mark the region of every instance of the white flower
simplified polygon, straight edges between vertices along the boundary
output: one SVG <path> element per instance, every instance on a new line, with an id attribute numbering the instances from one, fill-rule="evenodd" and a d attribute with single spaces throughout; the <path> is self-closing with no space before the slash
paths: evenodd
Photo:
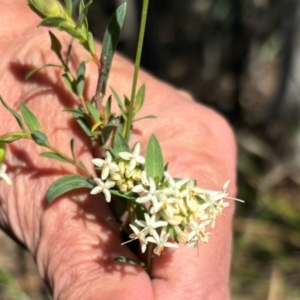
<path id="1" fill-rule="evenodd" d="M 141 227 L 144 227 L 150 234 L 152 236 L 156 228 L 166 226 L 169 224 L 165 221 L 157 221 L 157 215 L 153 214 L 150 218 L 149 214 L 145 213 L 144 215 L 145 219 L 145 221 L 140 220 L 136 220 L 135 223 Z"/>
<path id="2" fill-rule="evenodd" d="M 138 203 L 145 203 L 151 201 L 153 206 L 154 211 L 155 213 L 159 210 L 161 206 L 159 202 L 157 197 L 160 192 L 161 194 L 161 191 L 157 190 L 155 182 L 152 178 L 149 178 L 149 181 L 150 185 L 149 190 L 144 189 L 141 185 L 135 186 L 133 189 L 134 192 L 144 192 L 145 194 L 146 195 L 137 198 L 136 201 Z"/>
<path id="3" fill-rule="evenodd" d="M 110 171 L 115 172 L 119 171 L 119 168 L 116 163 L 112 162 L 112 157 L 108 150 L 107 152 L 106 150 L 106 156 L 105 160 L 97 158 L 96 159 L 92 159 L 92 161 L 94 164 L 102 169 L 101 178 L 103 180 L 107 179 L 110 173 Z"/>
<path id="4" fill-rule="evenodd" d="M 200 240 L 201 241 L 205 243 L 209 242 L 208 241 L 208 235 L 210 234 L 205 232 L 205 227 L 210 223 L 210 219 L 205 221 L 198 224 L 196 221 L 190 221 L 189 226 L 190 230 L 191 230 L 187 237 L 188 243 L 188 247 L 196 246 Z"/>
<path id="5" fill-rule="evenodd" d="M 111 188 L 115 185 L 115 182 L 113 181 L 108 180 L 105 182 L 104 182 L 99 178 L 94 178 L 94 180 L 97 184 L 97 186 L 93 188 L 90 194 L 95 194 L 103 192 L 106 200 L 108 202 L 112 201 L 111 200 L 111 194 L 109 190 Z"/>
<path id="6" fill-rule="evenodd" d="M 164 175 L 168 184 L 168 188 L 165 188 L 164 191 L 167 194 L 171 196 L 178 197 L 181 193 L 180 189 L 188 182 L 191 180 L 187 178 L 176 181 L 175 181 L 168 172 L 164 172 Z"/>
<path id="7" fill-rule="evenodd" d="M 146 163 L 145 162 L 145 158 L 144 157 L 140 155 L 140 144 L 138 143 L 136 143 L 133 149 L 132 153 L 128 152 L 121 152 L 120 151 L 119 156 L 125 160 L 129 160 L 129 171 L 131 171 L 135 168 L 137 163 L 142 164 Z"/>
<path id="8" fill-rule="evenodd" d="M 147 237 L 148 242 L 151 242 L 157 244 L 156 248 L 154 249 L 154 253 L 159 256 L 166 246 L 167 247 L 177 248 L 179 247 L 178 244 L 171 243 L 166 241 L 168 240 L 169 236 L 170 235 L 164 232 L 166 231 L 162 230 L 160 235 L 160 237 L 156 231 L 153 232 L 153 236 Z"/>
<path id="9" fill-rule="evenodd" d="M 146 247 L 148 242 L 146 238 L 146 236 L 149 232 L 149 230 L 148 228 L 144 228 L 144 229 L 140 231 L 137 227 L 131 224 L 129 224 L 129 225 L 133 231 L 133 233 L 129 235 L 129 236 L 131 240 L 128 241 L 121 244 L 122 245 L 126 244 L 134 240 L 139 239 L 139 241 L 141 245 L 141 250 L 143 254 L 146 251 Z"/>
<path id="10" fill-rule="evenodd" d="M 4 163 L 0 163 L 0 178 L 1 178 L 9 185 L 13 184 L 12 183 L 11 179 L 9 177 L 6 173 L 7 166 Z"/>

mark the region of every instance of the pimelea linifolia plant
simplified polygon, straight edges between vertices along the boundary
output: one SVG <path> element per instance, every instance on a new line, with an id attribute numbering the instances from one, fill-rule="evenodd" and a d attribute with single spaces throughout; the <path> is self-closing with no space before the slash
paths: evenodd
<path id="1" fill-rule="evenodd" d="M 108 203 L 114 202 L 114 213 L 122 231 L 128 235 L 123 244 L 138 240 L 142 254 L 147 252 L 147 262 L 145 263 L 124 257 L 115 257 L 116 261 L 141 265 L 150 273 L 153 255 L 160 255 L 165 247 L 178 248 L 180 243 L 192 247 L 197 247 L 199 243 L 208 243 L 210 233 L 207 228 L 214 228 L 218 217 L 229 204 L 224 200 L 228 198 L 228 180 L 219 191 L 213 191 L 197 186 L 196 180 L 189 178 L 180 179 L 168 172 L 168 165 L 163 159 L 163 154 L 157 138 L 152 134 L 149 138 L 147 149 L 142 150 L 139 141 L 130 149 L 129 144 L 134 122 L 138 121 L 136 114 L 143 108 L 146 85 L 137 88 L 137 82 L 149 0 L 143 0 L 140 30 L 136 54 L 135 66 L 130 97 L 120 97 L 117 91 L 118 87 L 111 88 L 111 94 L 107 96 L 107 82 L 114 54 L 126 12 L 126 4 L 121 5 L 112 17 L 104 35 L 100 57 L 96 52 L 93 36 L 89 29 L 87 18 L 88 9 L 93 2 L 80 1 L 77 21 L 72 18 L 73 8 L 71 0 L 65 0 L 64 6 L 56 0 L 28 0 L 29 7 L 42 18 L 39 26 L 53 27 L 70 35 L 71 39 L 65 55 L 62 54 L 62 45 L 58 38 L 50 30 L 51 49 L 56 55 L 61 64 L 47 64 L 31 71 L 27 76 L 28 78 L 43 68 L 52 67 L 61 69 L 64 82 L 78 100 L 79 107 L 75 109 L 64 109 L 71 114 L 94 145 L 101 150 L 102 156 L 91 159 L 96 171 L 97 177 L 76 157 L 74 150 L 74 138 L 70 142 L 71 156 L 64 153 L 51 144 L 34 113 L 22 101 L 19 105 L 20 113 L 12 109 L 0 95 L 0 101 L 11 113 L 18 123 L 21 131 L 8 133 L 0 136 L 0 178 L 9 185 L 13 184 L 6 172 L 6 166 L 4 162 L 6 151 L 6 145 L 20 139 L 29 139 L 46 149 L 41 156 L 76 166 L 80 173 L 61 177 L 50 185 L 46 194 L 46 199 L 49 204 L 61 195 L 78 188 L 87 188 L 91 194 L 103 196 Z M 98 83 L 93 99 L 84 98 L 85 80 L 85 68 L 87 63 L 95 63 L 98 68 Z M 75 73 L 70 70 L 73 42 L 78 42 L 89 54 L 89 58 L 78 65 Z M 116 101 L 120 112 L 112 112 L 111 107 L 112 101 Z M 127 212 L 128 217 L 126 222 L 120 218 Z M 156 118 L 150 115 L 143 118 Z M 144 157 L 141 153 L 146 153 Z"/>

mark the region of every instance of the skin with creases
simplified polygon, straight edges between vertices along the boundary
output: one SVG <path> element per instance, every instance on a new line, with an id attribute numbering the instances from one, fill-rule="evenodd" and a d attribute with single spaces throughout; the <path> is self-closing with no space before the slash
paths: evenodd
<path id="1" fill-rule="evenodd" d="M 126 246 L 121 246 L 119 231 L 113 222 L 106 221 L 111 213 L 103 197 L 89 195 L 89 190 L 77 190 L 59 199 L 49 206 L 45 202 L 45 193 L 49 185 L 60 176 L 77 172 L 73 167 L 38 156 L 44 150 L 29 140 L 21 140 L 9 145 L 5 162 L 8 167 L 8 173 L 13 182 L 12 186 L 6 185 L 4 181 L 0 181 L 0 224 L 3 229 L 28 248 L 36 260 L 41 276 L 45 279 L 53 293 L 54 299 L 73 300 L 79 299 L 132 300 L 137 299 L 158 300 L 163 299 L 182 300 L 186 299 L 223 300 L 229 299 L 229 277 L 231 242 L 231 224 L 234 206 L 230 199 L 230 207 L 225 209 L 210 237 L 209 243 L 196 248 L 165 249 L 160 257 L 154 257 L 152 279 L 139 267 L 113 262 L 115 256 L 135 257 Z M 153 114 L 157 116 L 156 120 L 142 120 L 135 124 L 131 144 L 139 140 L 144 150 L 150 134 L 154 133 L 160 142 L 170 173 L 175 177 L 197 178 L 198 186 L 219 191 L 226 180 L 232 180 L 228 191 L 232 197 L 235 193 L 235 169 L 236 151 L 233 133 L 227 123 L 215 112 L 194 102 L 190 96 L 154 78 L 145 72 L 140 72 L 139 84 L 146 83 L 146 98 L 144 107 L 139 116 Z M 67 107 L 76 107 L 77 101 L 64 86 L 58 69 L 48 68 L 25 82 L 24 77 L 29 70 L 47 63 L 59 63 L 50 49 L 50 40 L 46 28 L 36 28 L 39 20 L 29 9 L 25 0 L 1 0 L 0 20 L 1 24 L 0 31 L 1 42 L 0 53 L 0 95 L 17 111 L 20 101 L 24 101 L 38 117 L 52 144 L 65 153 L 70 153 L 69 142 L 74 136 L 76 153 L 92 171 L 92 153 L 88 141 L 67 112 L 60 112 Z M 130 95 L 133 65 L 118 55 L 114 61 L 109 83 L 120 95 Z M 0 134 L 19 130 L 16 122 L 9 112 L 1 105 L 0 110 L 1 121 Z M 90 99 L 95 91 L 97 68 L 91 62 L 87 69 L 88 76 L 85 96 Z M 87 53 L 76 43 L 72 63 L 77 63 L 88 57 Z M 54 30 L 66 46 L 70 38 Z"/>

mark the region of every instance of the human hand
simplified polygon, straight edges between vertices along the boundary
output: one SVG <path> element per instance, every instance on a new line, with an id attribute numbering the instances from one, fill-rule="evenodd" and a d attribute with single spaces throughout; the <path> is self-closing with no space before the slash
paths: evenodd
<path id="1" fill-rule="evenodd" d="M 139 267 L 113 262 L 115 256 L 135 257 L 126 246 L 121 246 L 118 228 L 106 218 L 111 215 L 107 202 L 90 195 L 86 191 L 69 193 L 48 207 L 45 202 L 45 194 L 48 187 L 55 179 L 63 174 L 77 172 L 74 168 L 38 156 L 42 149 L 30 141 L 22 140 L 9 145 L 6 162 L 14 185 L 8 186 L 0 180 L 0 225 L 28 248 L 35 257 L 40 273 L 50 286 L 55 299 L 181 299 L 205 299 L 222 300 L 229 299 L 228 276 L 230 262 L 232 203 L 226 210 L 226 215 L 219 218 L 216 227 L 212 232 L 209 243 L 194 250 L 183 247 L 175 250 L 165 249 L 160 257 L 155 257 L 152 272 L 152 279 Z M 137 123 L 131 142 L 139 141 L 144 150 L 150 133 L 155 133 L 163 149 L 164 160 L 170 162 L 169 171 L 179 177 L 197 178 L 198 185 L 210 189 L 220 189 L 225 181 L 231 180 L 229 194 L 234 195 L 235 171 L 235 146 L 232 132 L 224 120 L 211 110 L 195 103 L 189 96 L 157 80 L 145 73 L 140 73 L 139 83 L 146 83 L 146 100 L 141 115 L 153 114 L 157 116 L 156 121 L 144 120 Z M 75 136 L 78 155 L 85 164 L 91 167 L 92 149 L 88 147 L 88 140 L 81 134 L 77 125 L 62 110 L 76 105 L 75 98 L 64 88 L 59 70 L 50 68 L 39 73 L 28 81 L 24 80 L 25 74 L 31 69 L 57 59 L 49 50 L 49 38 L 45 29 L 36 29 L 39 20 L 28 9 L 25 1 L 9 1 L 2 0 L 0 18 L 2 25 L 0 36 L 4 44 L 0 50 L 0 69 L 1 95 L 16 110 L 20 101 L 24 101 L 36 113 L 52 143 L 64 152 L 68 152 L 70 139 Z M 116 57 L 108 86 L 113 86 L 120 95 L 129 93 L 133 69 L 132 64 L 120 57 Z M 1 125 L 0 134 L 17 129 L 14 118 L 0 106 Z M 92 97 L 97 78 L 90 76 L 86 87 L 88 100 Z M 86 52 L 75 46 L 75 57 L 86 57 Z M 90 65 L 86 74 L 96 74 L 95 66 Z M 62 34 L 62 39 L 69 40 Z"/>

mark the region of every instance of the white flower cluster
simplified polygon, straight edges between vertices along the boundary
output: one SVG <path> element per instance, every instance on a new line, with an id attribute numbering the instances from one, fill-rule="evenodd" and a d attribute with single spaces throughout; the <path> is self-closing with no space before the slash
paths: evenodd
<path id="1" fill-rule="evenodd" d="M 144 214 L 144 220 L 135 220 L 135 224 L 129 224 L 133 232 L 129 237 L 132 240 L 138 239 L 141 245 L 141 251 L 145 253 L 148 243 L 154 243 L 158 246 L 154 250 L 155 254 L 160 255 L 161 251 L 166 247 L 178 247 L 178 243 L 174 243 L 168 242 L 170 235 L 178 242 L 185 244 L 189 247 L 197 246 L 199 242 L 207 243 L 209 238 L 208 226 L 214 228 L 218 216 L 222 214 L 223 209 L 229 205 L 229 202 L 224 202 L 224 198 L 228 198 L 227 188 L 229 184 L 229 181 L 225 183 L 221 191 L 215 191 L 207 190 L 197 187 L 195 180 L 189 179 L 185 179 L 175 180 L 168 172 L 164 172 L 163 182 L 158 183 L 152 178 L 148 177 L 144 169 L 145 158 L 140 155 L 140 146 L 137 142 L 132 152 L 123 152 L 119 153 L 120 159 L 114 161 L 111 155 L 107 150 L 105 159 L 92 159 L 93 163 L 102 170 L 101 178 L 94 178 L 97 186 L 92 189 L 91 194 L 104 193 L 107 202 L 110 202 L 111 196 L 109 189 L 113 188 L 123 192 L 131 192 L 137 196 L 134 202 L 145 205 L 147 213 Z"/>

